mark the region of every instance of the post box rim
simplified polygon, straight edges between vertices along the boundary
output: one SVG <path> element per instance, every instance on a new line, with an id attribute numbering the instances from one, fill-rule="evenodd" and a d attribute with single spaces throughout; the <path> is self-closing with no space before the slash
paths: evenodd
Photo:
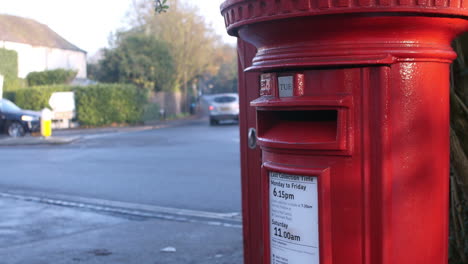
<path id="1" fill-rule="evenodd" d="M 395 2 L 389 1 L 369 1 L 360 5 L 356 5 L 353 0 L 339 1 L 335 2 L 327 1 L 325 5 L 318 0 L 307 1 L 303 6 L 289 8 L 291 10 L 285 10 L 283 5 L 278 5 L 276 1 L 272 0 L 226 0 L 220 6 L 220 10 L 225 20 L 226 29 L 230 35 L 236 36 L 239 28 L 246 25 L 255 23 L 299 17 L 341 14 L 360 14 L 364 13 L 389 16 L 390 15 L 398 16 L 402 14 L 411 15 L 432 16 L 459 17 L 468 18 L 468 8 L 463 7 L 468 5 L 468 0 L 462 0 L 455 6 L 449 1 L 438 3 L 431 3 L 431 1 L 399 1 Z M 292 6 L 292 1 L 284 0 L 283 1 Z"/>

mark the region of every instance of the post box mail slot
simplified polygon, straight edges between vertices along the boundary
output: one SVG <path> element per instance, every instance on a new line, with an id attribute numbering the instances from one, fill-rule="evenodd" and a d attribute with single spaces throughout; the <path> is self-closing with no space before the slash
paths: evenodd
<path id="1" fill-rule="evenodd" d="M 283 144 L 288 145 L 288 147 L 309 147 L 315 149 L 336 149 L 341 150 L 346 148 L 346 115 L 345 110 L 332 109 L 322 110 L 276 110 L 270 111 L 266 110 L 257 112 L 258 124 L 258 140 L 264 144 L 271 146 L 275 145 L 278 147 Z"/>
<path id="2" fill-rule="evenodd" d="M 257 107 L 257 124 L 258 142 L 259 146 L 274 148 L 315 150 L 343 151 L 348 155 L 351 150 L 352 132 L 351 111 L 352 101 L 350 96 L 307 97 L 287 98 L 279 98 L 271 96 L 263 96 L 250 104 Z"/>

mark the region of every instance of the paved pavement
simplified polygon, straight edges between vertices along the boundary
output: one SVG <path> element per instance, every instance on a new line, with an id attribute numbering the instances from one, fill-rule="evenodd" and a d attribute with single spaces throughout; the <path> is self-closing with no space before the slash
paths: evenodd
<path id="1" fill-rule="evenodd" d="M 53 136 L 46 138 L 38 135 L 34 136 L 28 135 L 24 137 L 17 137 L 13 138 L 4 135 L 0 135 L 0 146 L 18 146 L 41 145 L 58 145 L 69 144 L 79 140 L 102 137 L 114 133 L 126 133 L 140 131 L 150 130 L 185 125 L 192 122 L 199 122 L 200 118 L 195 116 L 177 120 L 159 121 L 150 122 L 143 125 L 132 126 L 114 127 L 90 128 L 57 129 L 53 131 Z"/>
<path id="2" fill-rule="evenodd" d="M 58 145 L 67 144 L 71 143 L 80 139 L 80 137 L 78 136 L 55 136 L 46 138 L 37 136 L 27 136 L 19 138 L 4 137 L 0 138 L 0 146 L 7 146 L 30 145 Z"/>
<path id="3" fill-rule="evenodd" d="M 0 264 L 49 264 L 96 263 L 180 264 L 235 264 L 242 263 L 242 251 L 241 228 L 233 227 L 215 226 L 194 221 L 171 221 L 140 217 L 124 217 L 123 215 L 98 213 L 90 210 L 64 207 L 13 198 L 1 198 L 0 203 L 0 256 Z"/>

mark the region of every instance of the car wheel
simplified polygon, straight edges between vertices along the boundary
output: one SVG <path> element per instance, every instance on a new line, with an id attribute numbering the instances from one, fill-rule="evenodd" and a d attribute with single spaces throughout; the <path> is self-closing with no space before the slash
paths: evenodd
<path id="1" fill-rule="evenodd" d="M 210 125 L 213 126 L 218 124 L 218 121 L 212 118 L 210 118 Z"/>
<path id="2" fill-rule="evenodd" d="M 7 134 L 11 137 L 21 137 L 25 135 L 25 130 L 23 126 L 18 122 L 13 122 L 9 124 L 7 128 Z"/>

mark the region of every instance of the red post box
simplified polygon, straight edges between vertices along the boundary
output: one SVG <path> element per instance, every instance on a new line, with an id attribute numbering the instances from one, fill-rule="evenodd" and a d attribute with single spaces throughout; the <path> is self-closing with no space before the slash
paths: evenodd
<path id="1" fill-rule="evenodd" d="M 448 237 L 449 107 L 449 66 L 456 55 L 449 44 L 459 34 L 468 29 L 468 1 L 462 0 L 375 0 L 227 0 L 221 7 L 229 34 L 239 37 L 240 72 L 241 116 L 241 128 L 245 264 L 447 264 Z M 247 147 L 247 131 L 255 124 L 258 146 Z"/>

